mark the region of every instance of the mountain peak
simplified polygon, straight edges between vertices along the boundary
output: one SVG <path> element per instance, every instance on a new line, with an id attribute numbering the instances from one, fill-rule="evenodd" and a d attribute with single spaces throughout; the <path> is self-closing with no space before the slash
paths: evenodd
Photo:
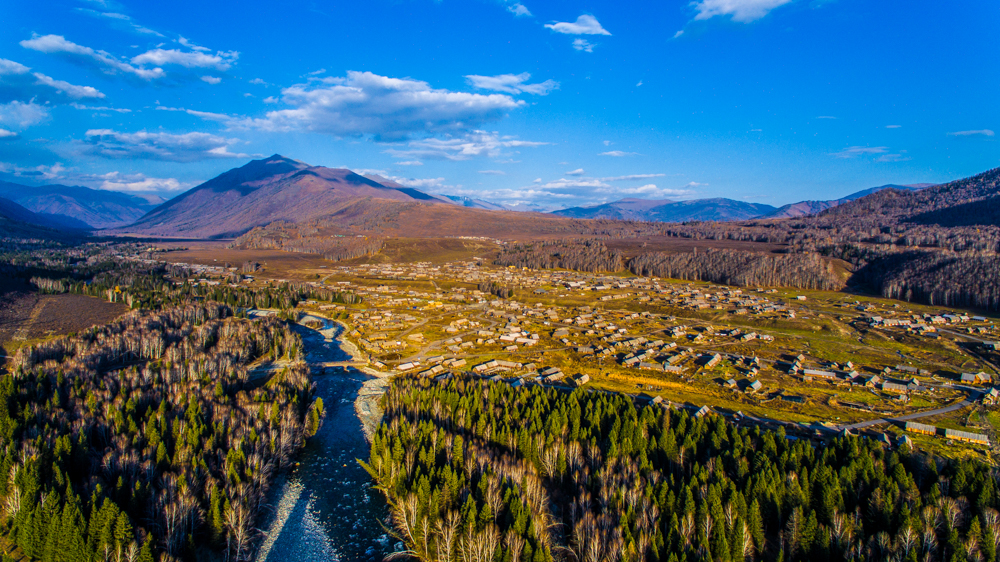
<path id="1" fill-rule="evenodd" d="M 283 156 L 276 153 L 264 159 L 251 161 L 248 165 L 257 162 L 268 164 L 284 164 L 304 168 L 308 168 L 312 166 L 304 162 Z"/>

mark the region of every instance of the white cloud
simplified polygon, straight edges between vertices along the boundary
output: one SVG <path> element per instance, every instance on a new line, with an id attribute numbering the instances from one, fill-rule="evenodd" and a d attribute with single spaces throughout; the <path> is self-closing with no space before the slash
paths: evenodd
<path id="1" fill-rule="evenodd" d="M 414 140 L 407 143 L 407 148 L 403 149 L 390 148 L 385 152 L 397 158 L 427 158 L 457 161 L 469 159 L 480 156 L 496 157 L 502 154 L 504 148 L 533 147 L 544 145 L 549 143 L 540 142 L 522 141 L 509 136 L 500 136 L 497 132 L 474 131 L 463 136 L 443 139 L 433 138 Z"/>
<path id="2" fill-rule="evenodd" d="M 397 165 L 410 166 L 420 166 L 424 165 L 423 162 L 416 160 L 410 160 L 412 161 L 408 161 L 398 162 Z"/>
<path id="3" fill-rule="evenodd" d="M 642 180 L 666 176 L 662 173 L 653 173 L 649 174 L 636 174 L 599 178 L 603 181 L 627 181 Z"/>
<path id="4" fill-rule="evenodd" d="M 764 17 L 772 10 L 789 3 L 794 0 L 699 0 L 691 3 L 697 13 L 694 20 L 705 20 L 718 16 L 730 16 L 733 21 L 744 23 L 748 23 Z"/>
<path id="5" fill-rule="evenodd" d="M 30 73 L 30 68 L 17 62 L 5 59 L 0 59 L 0 92 L 0 101 L 21 100 L 19 101 L 34 100 L 40 102 L 62 102 L 87 98 L 105 98 L 104 94 L 91 86 L 80 86 L 52 78 L 42 73 Z"/>
<path id="6" fill-rule="evenodd" d="M 0 104 L 0 124 L 16 130 L 22 130 L 39 123 L 48 118 L 49 114 L 46 108 L 33 102 L 26 103 L 19 101 L 14 101 L 4 104 Z"/>
<path id="7" fill-rule="evenodd" d="M 572 176 L 581 176 L 584 174 L 584 170 L 581 168 L 579 168 L 574 170 L 565 172 L 565 175 Z"/>
<path id="8" fill-rule="evenodd" d="M 888 125 L 884 128 L 890 129 L 894 129 L 901 128 L 901 125 Z"/>
<path id="9" fill-rule="evenodd" d="M 123 175 L 116 171 L 101 176 L 103 180 L 98 187 L 104 190 L 127 192 L 174 192 L 184 190 L 196 184 L 181 182 L 174 178 L 159 178 L 146 176 L 140 173 Z"/>
<path id="10" fill-rule="evenodd" d="M 81 110 L 100 111 L 108 111 L 122 113 L 130 113 L 133 111 L 131 109 L 123 108 L 117 108 L 102 106 L 88 106 L 77 103 L 70 104 L 73 108 Z"/>
<path id="11" fill-rule="evenodd" d="M 30 69 L 30 68 L 14 61 L 0 58 L 0 76 L 11 75 L 26 74 Z"/>
<path id="12" fill-rule="evenodd" d="M 179 44 L 195 51 L 210 52 L 211 49 L 201 46 L 195 44 L 190 41 L 183 36 L 179 36 L 177 40 Z"/>
<path id="13" fill-rule="evenodd" d="M 821 116 L 817 116 L 817 119 L 822 119 L 835 120 L 838 118 L 834 116 L 830 116 L 822 115 Z"/>
<path id="14" fill-rule="evenodd" d="M 0 162 L 0 172 L 13 175 L 19 177 L 26 177 L 35 179 L 40 178 L 46 180 L 56 180 L 62 178 L 62 174 L 66 173 L 66 169 L 60 162 L 50 166 L 42 165 L 31 167 L 23 167 L 7 162 Z"/>
<path id="15" fill-rule="evenodd" d="M 231 116 L 224 114 L 209 112 L 188 109 L 181 107 L 156 106 L 155 110 L 163 111 L 183 112 L 196 117 L 206 120 L 211 121 L 228 123 L 234 119 Z"/>
<path id="16" fill-rule="evenodd" d="M 578 38 L 573 41 L 572 45 L 575 50 L 592 53 L 594 45 L 585 39 L 581 38 Z"/>
<path id="17" fill-rule="evenodd" d="M 494 201 L 501 201 L 509 205 L 529 202 L 533 200 L 545 198 L 571 198 L 575 195 L 564 193 L 560 193 L 536 189 L 533 187 L 524 187 L 524 188 L 489 190 L 450 189 L 450 194 L 463 195 Z"/>
<path id="18" fill-rule="evenodd" d="M 419 188 L 433 188 L 440 187 L 446 179 L 442 177 L 438 178 L 425 178 L 421 179 L 415 178 L 409 178 L 389 177 L 389 179 L 407 187 Z"/>
<path id="19" fill-rule="evenodd" d="M 627 152 L 616 150 L 610 151 L 600 153 L 600 155 L 605 156 L 620 157 L 636 155 L 639 153 L 631 152 Z"/>
<path id="20" fill-rule="evenodd" d="M 271 96 L 269 96 L 262 101 L 265 103 L 270 104 L 274 104 L 279 102 L 280 101 L 277 97 Z"/>
<path id="21" fill-rule="evenodd" d="M 951 132 L 947 133 L 947 135 L 952 136 L 984 136 L 993 137 L 995 134 L 993 130 L 987 129 L 983 129 L 979 130 L 967 130 L 963 131 Z"/>
<path id="22" fill-rule="evenodd" d="M 530 84 L 524 83 L 530 78 L 530 74 L 525 72 L 517 75 L 509 74 L 494 76 L 468 75 L 464 77 L 474 88 L 498 91 L 512 94 L 525 93 L 540 95 L 546 95 L 551 91 L 559 87 L 559 83 L 551 79 L 540 83 Z"/>
<path id="23" fill-rule="evenodd" d="M 164 35 L 156 31 L 136 23 L 127 15 L 115 12 L 106 12 L 85 8 L 76 8 L 76 11 L 95 17 L 106 19 L 113 23 L 140 34 L 154 35 L 160 37 L 164 37 Z M 107 8 L 106 4 L 101 6 Z"/>
<path id="24" fill-rule="evenodd" d="M 491 175 L 502 176 L 507 174 L 503 171 L 499 170 L 481 170 L 477 172 L 480 174 L 487 175 Z"/>
<path id="25" fill-rule="evenodd" d="M 587 14 L 584 14 L 579 16 L 575 22 L 557 22 L 549 24 L 545 24 L 545 27 L 562 34 L 581 35 L 612 35 L 608 31 L 604 29 L 595 17 Z"/>
<path id="26" fill-rule="evenodd" d="M 640 195 L 650 197 L 661 197 L 670 196 L 689 195 L 695 191 L 689 189 L 667 188 L 660 188 L 654 184 L 646 184 L 638 187 L 613 187 L 595 190 L 599 192 L 620 195 Z"/>
<path id="27" fill-rule="evenodd" d="M 4 129 L 0 129 L 0 138 L 9 138 L 18 136 L 17 133 Z"/>
<path id="28" fill-rule="evenodd" d="M 899 162 L 911 160 L 911 158 L 902 154 L 895 153 L 897 154 L 884 154 L 875 159 L 876 162 Z"/>
<path id="29" fill-rule="evenodd" d="M 674 39 L 681 37 L 684 33 L 684 30 L 678 30 L 673 36 Z"/>
<path id="30" fill-rule="evenodd" d="M 640 79 L 636 85 L 636 87 L 641 87 L 643 85 L 643 81 L 641 80 Z"/>
<path id="31" fill-rule="evenodd" d="M 597 179 L 591 178 L 570 179 L 562 178 L 557 180 L 551 181 L 541 185 L 542 188 L 547 189 L 584 188 L 610 188 L 610 185 Z"/>
<path id="32" fill-rule="evenodd" d="M 250 79 L 249 83 L 257 85 L 268 85 L 268 83 L 262 79 L 260 78 L 255 78 L 251 80 Z"/>
<path id="33" fill-rule="evenodd" d="M 221 83 L 221 78 L 212 76 L 206 76 L 201 76 L 201 80 L 209 84 L 213 85 Z"/>
<path id="34" fill-rule="evenodd" d="M 507 9 L 516 16 L 532 16 L 531 12 L 521 3 L 515 3 L 508 6 Z"/>
<path id="35" fill-rule="evenodd" d="M 173 65 L 189 69 L 202 68 L 209 68 L 221 71 L 229 70 L 238 58 L 239 53 L 235 51 L 220 51 L 214 54 L 205 53 L 205 48 L 193 45 L 182 38 L 181 43 L 197 50 L 188 51 L 158 48 L 147 51 L 133 57 L 127 62 L 105 51 L 95 49 L 74 43 L 59 35 L 34 36 L 30 39 L 19 42 L 23 47 L 48 54 L 55 54 L 96 67 L 108 74 L 125 74 L 149 81 L 163 78 L 167 74 L 160 66 Z"/>
<path id="36" fill-rule="evenodd" d="M 57 80 L 40 73 L 33 73 L 33 76 L 37 79 L 38 83 L 48 86 L 64 94 L 73 99 L 94 98 L 104 98 L 106 95 L 102 93 L 95 88 L 88 86 L 80 86 L 71 84 L 61 80 Z"/>
<path id="37" fill-rule="evenodd" d="M 151 80 L 164 77 L 166 73 L 160 68 L 141 68 L 122 61 L 106 52 L 79 45 L 67 40 L 63 36 L 55 35 L 35 36 L 32 39 L 21 41 L 20 46 L 48 54 L 58 54 L 96 66 L 105 72 L 111 74 L 120 72 L 133 75 L 146 80 Z"/>
<path id="38" fill-rule="evenodd" d="M 133 133 L 125 133 L 107 129 L 95 129 L 86 131 L 86 138 L 81 145 L 84 152 L 113 159 L 142 159 L 184 162 L 218 158 L 246 158 L 250 155 L 229 152 L 228 148 L 240 140 L 199 132 L 194 132 L 179 134 L 141 131 Z"/>
<path id="39" fill-rule="evenodd" d="M 141 66 L 148 65 L 164 66 L 170 64 L 181 66 L 187 68 L 212 68 L 222 71 L 228 70 L 235 62 L 240 54 L 236 51 L 220 52 L 213 55 L 198 51 L 194 52 L 186 52 L 175 49 L 161 49 L 157 48 L 136 56 L 131 59 L 132 64 Z"/>
<path id="40" fill-rule="evenodd" d="M 202 182 L 183 182 L 173 178 L 160 178 L 147 176 L 141 173 L 124 174 L 117 171 L 103 173 L 80 173 L 74 168 L 67 168 L 61 162 L 48 166 L 21 167 L 10 163 L 0 162 L 0 172 L 26 178 L 39 179 L 54 183 L 61 183 L 71 185 L 82 185 L 105 190 L 133 192 L 175 192 L 187 189 Z"/>
<path id="41" fill-rule="evenodd" d="M 346 78 L 326 78 L 320 87 L 313 88 L 307 85 L 296 85 L 283 90 L 281 100 L 291 108 L 268 112 L 264 118 L 243 120 L 230 126 L 252 128 L 270 131 L 311 131 L 347 137 L 371 135 L 378 140 L 400 140 L 418 134 L 468 130 L 488 121 L 500 119 L 509 111 L 525 104 L 504 94 L 477 94 L 436 89 L 423 81 L 385 77 L 368 72 L 348 71 Z"/>
<path id="42" fill-rule="evenodd" d="M 874 147 L 852 146 L 831 154 L 837 158 L 847 159 L 870 154 L 883 154 L 888 152 L 888 147 L 882 146 Z"/>
<path id="43" fill-rule="evenodd" d="M 613 141 L 605 140 L 601 142 L 603 142 L 604 146 L 609 146 L 613 143 L 611 142 Z"/>

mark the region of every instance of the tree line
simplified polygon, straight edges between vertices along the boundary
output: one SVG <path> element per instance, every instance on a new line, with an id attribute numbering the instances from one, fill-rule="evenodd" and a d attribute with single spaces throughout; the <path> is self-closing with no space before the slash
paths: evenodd
<path id="1" fill-rule="evenodd" d="M 611 251 L 599 240 L 562 240 L 528 243 L 516 243 L 503 247 L 494 263 L 503 266 L 525 267 L 533 269 L 550 269 L 559 268 L 590 272 L 616 272 L 624 269 L 622 254 L 616 250 Z"/>
<path id="2" fill-rule="evenodd" d="M 644 253 L 626 260 L 618 250 L 609 250 L 600 240 L 564 240 L 566 241 L 513 244 L 503 248 L 494 263 L 499 265 L 531 268 L 535 269 L 560 268 L 591 272 L 615 272 L 627 269 L 636 275 L 691 280 L 699 280 L 738 286 L 782 286 L 809 289 L 839 290 L 845 286 L 845 279 L 839 274 L 831 261 L 814 252 L 775 254 L 739 251 L 727 249 L 672 253 Z"/>
<path id="3" fill-rule="evenodd" d="M 669 254 L 663 253 L 650 253 L 637 256 L 629 261 L 629 270 L 638 275 L 713 282 L 744 287 L 761 286 L 781 286 L 807 289 L 838 290 L 844 288 L 845 280 L 837 273 L 834 264 L 814 253 L 767 254 L 726 249 L 710 249 L 706 251 Z"/>
<path id="4" fill-rule="evenodd" d="M 698 418 L 680 410 L 635 405 L 628 396 L 579 390 L 568 393 L 538 386 L 515 389 L 506 384 L 459 376 L 441 381 L 412 375 L 395 378 L 384 398 L 385 417 L 374 437 L 366 468 L 389 500 L 396 533 L 405 543 L 409 554 L 425 562 L 476 561 L 504 562 L 735 561 L 996 560 L 1000 533 L 1000 504 L 995 471 L 974 461 L 946 461 L 907 450 L 891 450 L 874 441 L 852 436 L 837 437 L 820 446 L 787 437 L 784 432 L 737 426 L 714 414 Z"/>

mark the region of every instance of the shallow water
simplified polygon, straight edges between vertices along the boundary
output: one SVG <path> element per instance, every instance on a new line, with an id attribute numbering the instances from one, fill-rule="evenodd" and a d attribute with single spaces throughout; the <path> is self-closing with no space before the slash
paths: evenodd
<path id="1" fill-rule="evenodd" d="M 264 538 L 256 558 L 259 562 L 364 561 L 379 561 L 394 550 L 395 541 L 384 530 L 388 523 L 388 509 L 381 493 L 371 488 L 372 480 L 355 459 L 368 459 L 369 449 L 353 404 L 363 383 L 373 377 L 352 368 L 332 368 L 328 374 L 314 376 L 317 396 L 323 399 L 327 414 L 321 430 L 307 443 L 298 460 L 299 464 L 275 490 L 271 498 L 273 512 L 262 527 Z M 345 361 L 351 358 L 338 347 L 335 337 L 341 328 L 332 327 L 321 332 L 301 328 L 307 360 L 311 362 Z"/>

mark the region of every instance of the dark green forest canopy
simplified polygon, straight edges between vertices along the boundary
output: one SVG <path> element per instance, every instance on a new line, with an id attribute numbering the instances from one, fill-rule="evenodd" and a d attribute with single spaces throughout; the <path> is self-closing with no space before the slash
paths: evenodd
<path id="1" fill-rule="evenodd" d="M 889 450 L 874 441 L 846 436 L 817 447 L 779 432 L 734 426 L 715 414 L 699 418 L 657 406 L 638 407 L 626 396 L 577 390 L 570 394 L 535 386 L 515 390 L 506 384 L 462 377 L 439 381 L 407 375 L 396 379 L 384 398 L 385 418 L 373 440 L 368 469 L 390 501 L 397 531 L 414 555 L 426 561 L 493 560 L 504 562 L 582 561 L 893 560 L 995 560 L 1000 533 L 996 471 L 975 462 L 947 462 L 908 451 Z"/>
<path id="2" fill-rule="evenodd" d="M 189 559 L 205 547 L 228 553 L 229 560 L 240 560 L 249 555 L 255 519 L 275 473 L 290 462 L 305 438 L 315 432 L 323 406 L 312 401 L 308 370 L 298 359 L 301 341 L 284 323 L 272 318 L 253 321 L 233 317 L 233 310 L 223 304 L 202 304 L 174 308 L 156 313 L 131 312 L 115 323 L 19 350 L 12 362 L 11 373 L 0 380 L 0 526 L 28 557 L 44 561 L 165 560 Z M 251 376 L 250 365 L 259 359 L 286 360 L 288 366 L 267 380 Z"/>

